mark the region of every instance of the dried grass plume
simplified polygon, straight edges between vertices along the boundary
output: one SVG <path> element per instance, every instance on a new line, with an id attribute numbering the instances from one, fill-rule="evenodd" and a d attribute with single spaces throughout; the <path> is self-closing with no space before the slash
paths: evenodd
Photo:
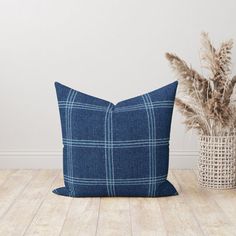
<path id="1" fill-rule="evenodd" d="M 232 78 L 230 77 L 231 73 L 231 53 L 233 45 L 233 41 L 229 40 L 222 43 L 221 44 L 218 49 L 214 47 L 207 33 L 203 32 L 201 36 L 202 40 L 201 39 L 202 46 L 200 53 L 201 64 L 203 69 L 207 71 L 207 75 L 205 76 L 195 70 L 177 55 L 170 53 L 166 53 L 166 57 L 178 78 L 179 84 L 179 89 L 178 98 L 176 98 L 176 105 L 185 118 L 184 122 L 188 129 L 196 129 L 199 134 L 216 136 L 221 135 L 231 135 L 235 129 L 236 121 L 236 108 L 234 98 L 233 100 L 234 89 L 236 82 L 236 75 Z"/>

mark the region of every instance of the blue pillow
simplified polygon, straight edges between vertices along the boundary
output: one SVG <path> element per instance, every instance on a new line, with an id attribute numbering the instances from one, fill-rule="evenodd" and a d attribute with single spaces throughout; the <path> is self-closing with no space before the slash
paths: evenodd
<path id="1" fill-rule="evenodd" d="M 177 86 L 177 81 L 166 86 L 146 94 L 122 101 L 115 105 L 112 103 L 77 91 L 56 82 L 55 84 L 59 107 L 61 122 L 63 141 L 63 167 L 65 187 L 58 188 L 52 191 L 59 195 L 75 197 L 113 197 L 117 196 L 138 197 L 146 197 L 169 196 L 178 194 L 175 188 L 167 179 L 169 159 L 169 142 L 172 114 Z"/>

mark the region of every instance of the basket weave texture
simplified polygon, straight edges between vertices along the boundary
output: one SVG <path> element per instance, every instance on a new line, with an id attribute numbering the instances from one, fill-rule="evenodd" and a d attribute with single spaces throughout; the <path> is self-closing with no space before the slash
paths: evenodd
<path id="1" fill-rule="evenodd" d="M 203 187 L 217 189 L 228 189 L 236 187 L 236 135 L 229 136 L 200 136 L 200 155 L 198 165 L 198 178 L 199 184 Z"/>

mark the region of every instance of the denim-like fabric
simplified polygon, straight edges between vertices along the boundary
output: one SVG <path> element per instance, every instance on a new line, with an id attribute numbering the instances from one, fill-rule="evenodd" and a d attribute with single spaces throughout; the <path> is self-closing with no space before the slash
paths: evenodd
<path id="1" fill-rule="evenodd" d="M 146 94 L 122 101 L 115 105 L 109 102 L 74 90 L 56 82 L 55 84 L 60 113 L 63 141 L 63 167 L 65 187 L 57 188 L 53 192 L 62 196 L 81 197 L 132 196 L 147 197 L 166 196 L 177 195 L 177 191 L 171 183 L 166 180 L 168 171 L 169 153 L 169 142 L 172 114 L 175 97 L 177 82 L 171 84 Z"/>

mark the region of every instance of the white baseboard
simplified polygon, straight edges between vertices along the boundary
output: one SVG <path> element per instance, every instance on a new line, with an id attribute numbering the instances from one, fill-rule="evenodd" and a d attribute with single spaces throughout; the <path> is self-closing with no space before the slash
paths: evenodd
<path id="1" fill-rule="evenodd" d="M 197 167 L 197 162 L 199 154 L 199 152 L 197 151 L 173 151 L 171 152 L 170 153 L 170 158 L 169 165 L 171 169 L 193 169 Z"/>
<path id="2" fill-rule="evenodd" d="M 7 169 L 5 168 L 14 169 L 58 169 L 62 168 L 62 153 L 58 151 L 0 151 L 0 169 Z M 174 151 L 170 153 L 170 168 L 177 169 L 186 169 L 195 168 L 197 160 L 198 155 L 198 151 Z"/>

